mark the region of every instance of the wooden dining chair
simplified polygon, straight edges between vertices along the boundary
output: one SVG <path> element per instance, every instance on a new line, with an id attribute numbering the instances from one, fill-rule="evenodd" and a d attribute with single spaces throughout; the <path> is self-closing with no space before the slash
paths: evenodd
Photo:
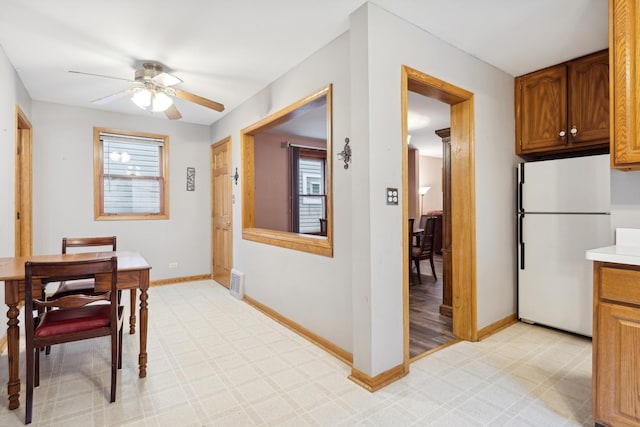
<path id="1" fill-rule="evenodd" d="M 107 251 L 116 251 L 117 247 L 117 240 L 116 236 L 110 236 L 106 237 L 78 237 L 68 238 L 66 237 L 62 239 L 62 254 L 67 254 L 70 247 L 74 252 L 78 252 L 76 248 L 96 250 L 102 248 Z M 46 298 L 49 300 L 54 300 L 72 294 L 82 294 L 89 295 L 94 292 L 93 282 L 90 278 L 86 280 L 63 281 L 53 293 Z M 136 294 L 136 290 L 131 288 L 130 293 L 131 317 L 133 323 L 135 318 Z M 46 355 L 50 354 L 50 347 L 46 347 Z M 134 328 L 134 323 L 130 326 Z M 133 333 L 133 329 L 129 332 Z"/>
<path id="2" fill-rule="evenodd" d="M 109 251 L 116 251 L 117 245 L 117 240 L 115 235 L 109 237 L 91 237 L 69 238 L 66 237 L 62 239 L 62 254 L 68 254 L 68 248 L 90 248 L 94 250 L 100 246 Z M 94 292 L 94 288 L 93 281 L 89 279 L 87 280 L 63 281 L 53 294 L 48 296 L 49 301 L 65 296 L 72 294 L 90 294 Z"/>
<path id="3" fill-rule="evenodd" d="M 122 320 L 123 308 L 120 304 L 117 288 L 117 257 L 109 258 L 60 262 L 25 262 L 25 326 L 26 348 L 26 409 L 25 424 L 32 423 L 33 389 L 39 385 L 39 348 L 65 343 L 105 336 L 111 336 L 111 382 L 110 401 L 114 402 L 116 398 L 116 389 L 117 369 L 121 368 L 122 360 Z M 91 279 L 95 288 L 92 295 L 80 294 L 71 294 L 52 300 L 39 299 L 42 293 L 33 294 L 33 285 L 40 286 L 44 282 L 75 280 Z M 100 300 L 100 304 L 91 304 Z M 33 318 L 36 311 L 37 317 Z"/>
<path id="4" fill-rule="evenodd" d="M 421 283 L 420 262 L 422 260 L 429 259 L 434 279 L 437 282 L 437 276 L 435 270 L 433 258 L 433 245 L 435 232 L 436 218 L 434 217 L 428 217 L 425 225 L 423 234 L 422 234 L 420 247 L 411 247 L 411 257 L 416 267 L 419 283 Z"/>

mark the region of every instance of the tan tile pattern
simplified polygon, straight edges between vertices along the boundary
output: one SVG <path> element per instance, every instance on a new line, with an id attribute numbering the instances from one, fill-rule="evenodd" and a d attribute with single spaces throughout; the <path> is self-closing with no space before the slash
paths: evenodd
<path id="1" fill-rule="evenodd" d="M 41 385 L 34 392 L 34 426 L 421 426 L 591 426 L 591 340 L 535 326 L 516 324 L 478 343 L 458 343 L 413 363 L 409 375 L 375 393 L 369 393 L 347 379 L 351 369 L 309 342 L 245 304 L 231 297 L 226 289 L 211 280 L 151 288 L 149 302 L 150 309 L 148 377 L 142 380 L 137 377 L 138 336 L 125 334 L 123 370 L 119 373 L 117 401 L 109 405 L 109 342 L 103 339 L 54 347 L 50 356 L 41 358 Z M 23 426 L 24 406 L 15 411 L 9 411 L 4 393 L 0 408 L 0 426 Z M 7 383 L 7 352 L 0 357 L 0 384 Z M 20 365 L 24 369 L 24 348 Z"/>

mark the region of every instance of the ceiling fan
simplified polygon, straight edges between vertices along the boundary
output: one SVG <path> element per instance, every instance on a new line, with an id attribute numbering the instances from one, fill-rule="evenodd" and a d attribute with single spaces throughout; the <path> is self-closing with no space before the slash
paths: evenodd
<path id="1" fill-rule="evenodd" d="M 163 65 L 151 62 L 145 62 L 140 69 L 136 70 L 134 80 L 77 71 L 68 71 L 73 73 L 127 81 L 135 86 L 92 101 L 93 104 L 100 105 L 130 94 L 132 101 L 142 109 L 159 112 L 163 110 L 168 119 L 175 120 L 182 118 L 181 114 L 173 103 L 172 96 L 221 112 L 224 110 L 225 105 L 174 87 L 173 86 L 183 82 L 180 78 L 164 71 Z"/>

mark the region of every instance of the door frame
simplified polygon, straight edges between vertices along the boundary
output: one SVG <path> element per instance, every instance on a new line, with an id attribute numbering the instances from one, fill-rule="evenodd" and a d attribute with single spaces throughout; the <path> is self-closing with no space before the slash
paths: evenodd
<path id="1" fill-rule="evenodd" d="M 32 148 L 33 144 L 32 137 L 32 126 L 26 115 L 17 104 L 15 107 L 15 152 L 14 207 L 15 211 L 14 222 L 14 252 L 15 256 L 27 256 L 32 255 Z"/>
<path id="2" fill-rule="evenodd" d="M 470 341 L 477 341 L 476 253 L 474 128 L 474 94 L 463 89 L 404 65 L 403 64 L 401 82 L 402 141 L 406 141 L 408 133 L 407 121 L 408 101 L 408 91 L 415 92 L 427 97 L 434 98 L 451 106 L 451 194 L 452 262 L 457 266 L 452 272 L 453 314 L 453 333 L 456 337 Z M 409 292 L 408 285 L 410 276 L 408 251 L 404 251 L 403 272 L 403 290 L 404 364 L 408 371 L 409 360 Z M 403 247 L 409 247 L 408 224 L 408 146 L 403 142 Z"/>
<path id="3" fill-rule="evenodd" d="M 211 193 L 211 274 L 211 278 L 217 281 L 227 288 L 230 288 L 230 277 L 222 281 L 214 279 L 215 273 L 215 264 L 214 260 L 216 256 L 214 252 L 215 242 L 215 222 L 216 222 L 214 206 L 215 200 L 214 167 L 214 154 L 215 150 L 222 146 L 226 145 L 229 153 L 229 186 L 231 186 L 232 152 L 232 140 L 230 135 L 215 143 L 211 144 L 210 149 L 210 169 L 211 173 L 210 177 Z M 230 200 L 227 201 L 231 207 L 229 230 L 228 246 L 227 250 L 231 261 L 230 263 L 233 267 L 233 190 L 229 191 Z"/>

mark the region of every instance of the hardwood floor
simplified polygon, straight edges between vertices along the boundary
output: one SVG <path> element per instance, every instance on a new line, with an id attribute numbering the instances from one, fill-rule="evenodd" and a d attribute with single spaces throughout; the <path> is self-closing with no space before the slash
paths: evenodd
<path id="1" fill-rule="evenodd" d="M 410 352 L 411 358 L 447 343 L 455 339 L 452 333 L 452 318 L 439 314 L 439 307 L 442 302 L 442 256 L 434 255 L 434 264 L 438 278 L 435 282 L 431 272 L 429 261 L 422 261 L 420 265 L 422 284 L 418 283 L 417 274 L 413 268 L 409 290 Z"/>

